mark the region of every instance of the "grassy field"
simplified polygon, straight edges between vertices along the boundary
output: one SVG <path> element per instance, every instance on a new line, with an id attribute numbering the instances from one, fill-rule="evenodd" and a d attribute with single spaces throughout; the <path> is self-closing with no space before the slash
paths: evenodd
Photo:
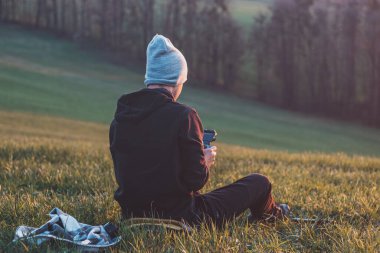
<path id="1" fill-rule="evenodd" d="M 380 130 L 373 129 L 295 114 L 228 96 L 186 87 L 182 101 L 197 108 L 207 128 L 215 128 L 219 131 L 217 163 L 203 192 L 222 186 L 251 173 L 256 172 L 268 175 L 274 185 L 273 192 L 278 202 L 288 202 L 296 216 L 325 218 L 331 221 L 321 225 L 284 221 L 269 225 L 262 223 L 249 224 L 246 220 L 247 212 L 221 230 L 201 228 L 191 235 L 164 231 L 156 231 L 132 229 L 120 220 L 119 208 L 112 197 L 116 186 L 107 142 L 108 124 L 112 118 L 116 100 L 121 94 L 141 88 L 143 74 L 108 63 L 101 57 L 72 43 L 66 42 L 41 32 L 32 32 L 13 26 L 0 26 L 0 252 L 71 252 L 76 250 L 60 244 L 45 245 L 41 248 L 9 244 L 18 225 L 39 226 L 48 220 L 47 214 L 52 208 L 57 207 L 73 215 L 81 222 L 92 224 L 102 224 L 111 221 L 119 225 L 122 242 L 113 252 L 363 252 L 378 252 L 380 245 L 380 159 L 371 156 L 380 156 Z M 271 151 L 262 149 L 287 150 L 293 152 Z M 243 145 L 260 149 L 240 147 L 232 144 Z M 308 151 L 320 151 L 325 153 L 312 153 Z"/>
<path id="2" fill-rule="evenodd" d="M 111 64 L 103 58 L 92 51 L 42 32 L 30 31 L 14 26 L 0 25 L 0 109 L 8 111 L 22 111 L 48 115 L 55 115 L 79 120 L 103 123 L 109 123 L 113 116 L 117 98 L 125 93 L 137 90 L 143 87 L 143 71 L 127 69 L 123 67 Z M 179 100 L 194 107 L 198 110 L 206 128 L 214 128 L 219 132 L 218 141 L 229 144 L 243 145 L 249 147 L 289 151 L 296 152 L 302 151 L 339 152 L 372 156 L 380 156 L 380 130 L 328 120 L 320 119 L 276 109 L 256 103 L 217 93 L 193 88 L 189 84 L 184 87 L 183 97 Z M 1 124 L 7 120 L 0 118 Z"/>
<path id="3" fill-rule="evenodd" d="M 271 225 L 262 223 L 249 224 L 246 220 L 248 213 L 244 214 L 224 229 L 219 230 L 202 228 L 190 235 L 161 230 L 155 231 L 132 229 L 120 221 L 119 208 L 112 198 L 116 185 L 114 180 L 112 164 L 107 145 L 107 125 L 77 121 L 28 113 L 0 112 L 0 252 L 71 252 L 76 250 L 61 244 L 45 245 L 39 249 L 23 245 L 9 245 L 16 227 L 20 225 L 39 226 L 48 220 L 47 214 L 52 208 L 57 207 L 75 216 L 79 221 L 91 224 L 103 224 L 110 220 L 119 225 L 123 241 L 112 252 L 184 252 L 378 252 L 380 244 L 380 191 L 380 159 L 357 156 L 298 153 L 293 154 L 244 148 L 230 145 L 219 144 L 219 153 L 216 166 L 212 169 L 210 179 L 203 192 L 222 186 L 250 173 L 257 172 L 268 175 L 274 185 L 274 195 L 279 202 L 287 202 L 292 206 L 295 216 L 329 218 L 331 222 L 320 225 L 283 221 Z"/>

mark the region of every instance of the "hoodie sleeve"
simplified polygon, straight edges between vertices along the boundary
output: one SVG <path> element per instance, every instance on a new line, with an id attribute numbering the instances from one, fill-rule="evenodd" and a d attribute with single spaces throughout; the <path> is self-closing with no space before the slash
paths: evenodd
<path id="1" fill-rule="evenodd" d="M 116 124 L 114 120 L 113 120 L 110 126 L 109 131 L 109 147 L 111 155 L 111 156 L 114 162 L 114 147 L 115 143 L 114 139 L 115 129 L 115 124 Z"/>
<path id="2" fill-rule="evenodd" d="M 196 111 L 192 110 L 188 110 L 186 115 L 181 122 L 180 129 L 179 144 L 181 160 L 182 174 L 182 180 L 189 191 L 198 191 L 204 186 L 208 179 L 209 174 L 204 155 L 203 148 L 203 129 L 201 121 Z"/>

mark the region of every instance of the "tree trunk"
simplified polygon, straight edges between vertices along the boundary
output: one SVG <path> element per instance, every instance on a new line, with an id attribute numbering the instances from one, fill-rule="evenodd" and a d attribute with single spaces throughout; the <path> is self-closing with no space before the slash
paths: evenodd
<path id="1" fill-rule="evenodd" d="M 64 34 L 66 31 L 66 10 L 67 6 L 66 4 L 66 0 L 60 0 L 62 1 L 61 6 L 62 10 L 61 8 L 61 18 L 60 25 L 60 29 Z"/>
<path id="2" fill-rule="evenodd" d="M 37 7 L 36 20 L 35 22 L 37 27 L 41 27 L 41 20 L 42 12 L 44 11 L 43 8 L 44 0 L 37 0 Z"/>
<path id="3" fill-rule="evenodd" d="M 59 28 L 58 27 L 58 11 L 57 0 L 52 0 L 52 6 L 53 22 L 53 27 L 52 27 L 56 32 Z"/>
<path id="4" fill-rule="evenodd" d="M 4 0 L 0 0 L 0 20 L 4 20 L 4 15 L 3 17 L 4 9 Z"/>
<path id="5" fill-rule="evenodd" d="M 76 0 L 72 0 L 72 10 L 73 8 L 72 15 L 72 33 L 74 36 L 75 37 L 77 35 L 79 27 L 78 26 L 78 11 L 77 4 Z"/>

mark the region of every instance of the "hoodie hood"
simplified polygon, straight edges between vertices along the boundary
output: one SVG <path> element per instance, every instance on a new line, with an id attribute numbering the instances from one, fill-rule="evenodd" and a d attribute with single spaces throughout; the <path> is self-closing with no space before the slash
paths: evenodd
<path id="1" fill-rule="evenodd" d="M 154 89 L 150 89 L 146 88 L 136 92 L 124 95 L 118 99 L 117 108 L 115 115 L 115 120 L 118 122 L 138 123 L 147 117 L 153 112 L 167 103 L 174 101 L 172 94 L 164 88 Z"/>

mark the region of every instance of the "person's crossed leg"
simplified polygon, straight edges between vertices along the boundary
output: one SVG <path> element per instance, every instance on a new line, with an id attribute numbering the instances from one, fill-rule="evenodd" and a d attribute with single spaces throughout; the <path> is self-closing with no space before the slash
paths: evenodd
<path id="1" fill-rule="evenodd" d="M 220 225 L 229 220 L 242 214 L 245 210 L 250 209 L 250 220 L 261 220 L 271 218 L 281 218 L 285 215 L 287 215 L 287 209 L 284 210 L 274 202 L 271 192 L 271 184 L 268 178 L 260 174 L 251 174 L 229 185 L 217 189 L 208 193 L 195 196 L 199 214 L 201 219 L 208 218 Z"/>

